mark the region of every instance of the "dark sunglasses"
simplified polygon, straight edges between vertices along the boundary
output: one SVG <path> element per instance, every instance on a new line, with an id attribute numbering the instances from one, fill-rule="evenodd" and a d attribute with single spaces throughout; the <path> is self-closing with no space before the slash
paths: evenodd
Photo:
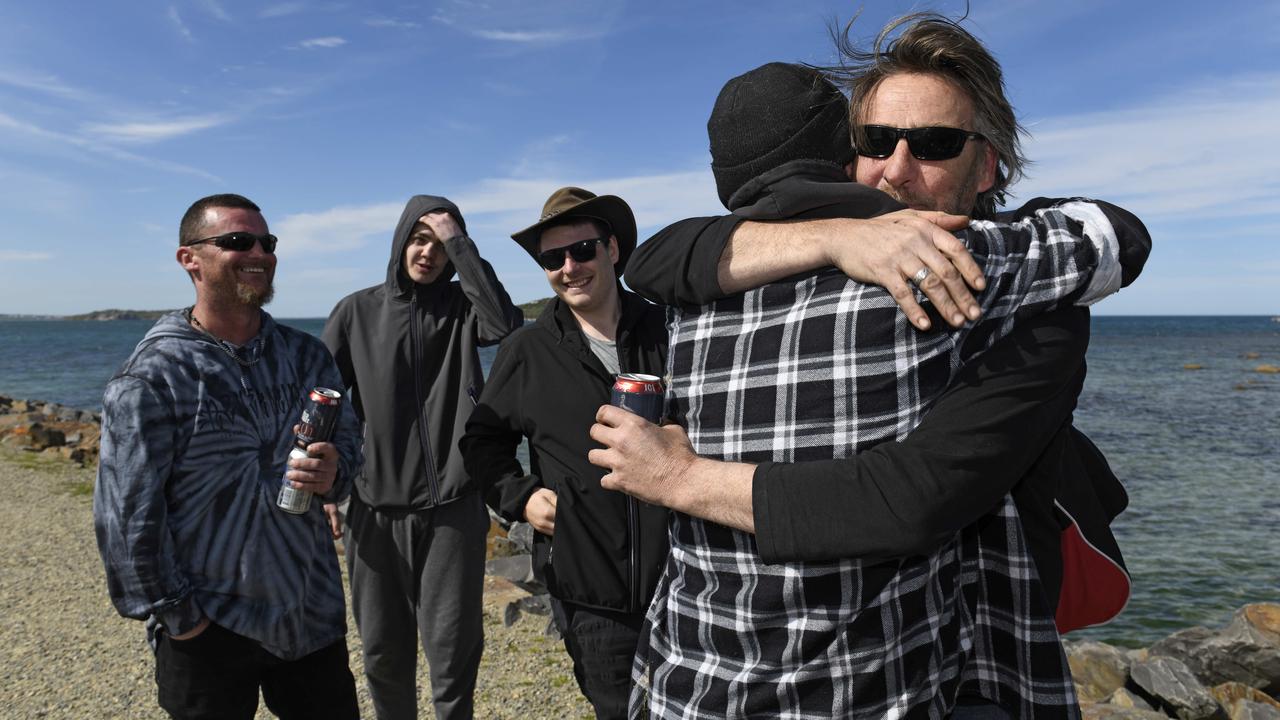
<path id="1" fill-rule="evenodd" d="M 905 129 L 879 125 L 866 125 L 862 128 L 865 139 L 857 148 L 858 155 L 873 158 L 886 158 L 893 154 L 900 139 L 905 138 L 912 156 L 919 160 L 934 161 L 951 159 L 960 155 L 968 139 L 985 140 L 983 135 L 961 129 L 946 127 L 926 127 Z"/>
<path id="2" fill-rule="evenodd" d="M 563 265 L 566 252 L 575 262 L 582 263 L 589 262 L 597 257 L 597 244 L 602 244 L 606 242 L 607 238 L 593 238 L 576 242 L 569 245 L 545 251 L 538 254 L 537 259 L 540 265 L 547 270 L 552 271 L 560 269 Z"/>
<path id="3" fill-rule="evenodd" d="M 188 245 L 192 246 L 211 242 L 221 249 L 242 252 L 249 251 L 255 243 L 260 243 L 264 252 L 268 254 L 273 254 L 278 242 L 277 237 L 269 233 L 261 235 L 241 231 L 237 231 L 195 241 Z"/>

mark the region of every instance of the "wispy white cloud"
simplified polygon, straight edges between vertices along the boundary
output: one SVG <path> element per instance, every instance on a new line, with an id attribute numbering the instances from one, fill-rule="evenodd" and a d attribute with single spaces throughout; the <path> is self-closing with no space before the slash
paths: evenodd
<path id="1" fill-rule="evenodd" d="M 525 31 L 514 31 L 474 29 L 471 34 L 483 39 L 504 42 L 539 44 L 558 44 L 566 41 L 587 39 L 601 36 L 604 32 L 598 31 L 589 34 L 567 30 Z"/>
<path id="2" fill-rule="evenodd" d="M 87 101 L 93 98 L 91 93 L 65 84 L 61 79 L 53 75 L 37 72 L 27 72 L 11 69 L 0 69 L 0 85 L 36 91 L 44 94 L 75 101 Z"/>
<path id="3" fill-rule="evenodd" d="M 1280 74 L 1214 79 L 1200 86 L 1185 87 L 1175 96 L 1160 98 L 1116 111 L 1046 118 L 1031 125 L 1033 137 L 1026 150 L 1037 163 L 1030 168 L 1032 177 L 1017 187 L 1019 196 L 1087 194 L 1127 201 L 1135 211 L 1158 218 L 1182 218 L 1275 216 L 1280 209 L 1275 200 L 1280 194 L 1280 152 L 1275 151 L 1275 118 L 1280 116 Z"/>
<path id="4" fill-rule="evenodd" d="M 403 203 L 389 202 L 362 206 L 341 206 L 317 212 L 301 213 L 286 216 L 275 223 L 275 234 L 282 239 L 277 251 L 283 258 L 294 255 L 341 252 L 363 247 L 373 235 L 389 235 L 403 208 Z"/>
<path id="5" fill-rule="evenodd" d="M 232 19 L 230 15 L 220 3 L 216 0 L 200 0 L 200 4 L 203 6 L 207 13 L 219 20 L 225 22 L 230 22 Z"/>
<path id="6" fill-rule="evenodd" d="M 306 6 L 304 2 L 285 2 L 267 6 L 260 11 L 258 16 L 263 19 L 267 19 L 283 17 L 297 14 L 303 11 Z"/>
<path id="7" fill-rule="evenodd" d="M 335 36 L 325 36 L 302 41 L 295 46 L 300 49 L 333 48 L 347 44 L 347 40 L 341 37 Z"/>
<path id="8" fill-rule="evenodd" d="M 381 28 L 410 29 L 415 29 L 421 27 L 420 23 L 395 19 L 378 17 L 380 18 L 374 18 L 366 19 L 365 24 L 370 27 Z"/>
<path id="9" fill-rule="evenodd" d="M 568 0 L 550 0 L 533 4 L 517 0 L 495 0 L 479 3 L 468 0 L 445 0 L 432 17 L 433 21 L 456 29 L 481 39 L 518 46 L 545 47 L 604 37 L 612 31 L 622 6 L 621 0 L 601 0 L 589 4 Z"/>
<path id="10" fill-rule="evenodd" d="M 598 194 L 612 194 L 623 198 L 632 208 L 640 229 L 655 229 L 683 218 L 714 213 L 721 207 L 715 191 L 712 175 L 709 168 L 649 175 L 587 177 L 558 175 L 519 179 L 505 178 L 484 180 L 451 196 L 467 216 L 469 224 L 483 223 L 492 225 L 503 236 L 535 221 L 546 199 L 557 189 L 566 185 L 577 185 Z"/>
<path id="11" fill-rule="evenodd" d="M 46 129 L 37 125 L 23 121 L 0 111 L 0 132 L 9 132 L 62 147 L 86 152 L 90 154 L 115 160 L 133 163 L 167 172 L 195 176 L 211 182 L 222 183 L 221 179 L 205 171 L 185 165 L 147 157 L 128 152 L 101 141 Z"/>
<path id="12" fill-rule="evenodd" d="M 29 261 L 45 261 L 53 259 L 53 254 L 42 252 L 17 251 L 0 249 L 0 261 L 26 262 Z"/>
<path id="13" fill-rule="evenodd" d="M 534 177 L 561 174 L 561 169 L 564 165 L 565 148 L 571 144 L 573 138 L 565 133 L 533 141 L 515 159 L 511 173 L 512 177 Z"/>
<path id="14" fill-rule="evenodd" d="M 230 118 L 222 116 L 202 116 L 162 121 L 117 123 L 113 124 L 95 123 L 84 125 L 84 131 L 107 140 L 128 143 L 143 143 L 161 141 L 215 127 L 229 122 Z"/>
<path id="15" fill-rule="evenodd" d="M 178 31 L 186 40 L 190 41 L 194 40 L 194 36 L 189 28 L 183 20 L 176 6 L 170 5 L 167 10 L 167 15 L 169 19 Z"/>
<path id="16" fill-rule="evenodd" d="M 85 207 L 93 191 L 77 183 L 74 178 L 67 178 L 45 167 L 0 166 L 0 186 L 6 189 L 0 206 L 20 208 L 23 213 L 41 214 L 61 217 Z"/>
<path id="17" fill-rule="evenodd" d="M 536 178 L 495 178 L 482 180 L 450 193 L 450 197 L 462 210 L 472 236 L 503 237 L 536 220 L 547 197 L 558 188 L 570 184 L 582 186 L 598 194 L 614 194 L 624 198 L 632 208 L 641 229 L 655 229 L 681 218 L 714 212 L 719 205 L 710 171 L 699 170 L 652 175 L 588 178 L 564 176 L 543 176 Z M 322 211 L 289 215 L 275 223 L 276 234 L 282 238 L 278 252 L 285 257 L 291 255 L 345 252 L 365 246 L 370 240 L 388 242 L 403 206 L 402 202 L 385 202 L 361 206 L 342 206 Z"/>
<path id="18" fill-rule="evenodd" d="M 477 241 L 485 258 L 492 262 L 509 294 L 519 302 L 550 295 L 544 275 L 507 236 L 537 220 L 546 198 L 559 187 L 576 184 L 599 194 L 615 194 L 626 200 L 635 213 L 641 241 L 662 226 L 681 218 L 715 213 L 720 208 L 709 169 L 702 169 L 638 176 L 543 175 L 536 178 L 489 178 L 449 191 L 449 197 L 460 207 L 466 220 L 468 232 Z M 343 206 L 321 211 L 294 214 L 272 222 L 273 230 L 281 239 L 277 252 L 282 257 L 278 297 L 302 315 L 316 315 L 331 306 L 334 298 L 381 279 L 395 224 L 404 207 L 401 200 L 358 206 Z"/>

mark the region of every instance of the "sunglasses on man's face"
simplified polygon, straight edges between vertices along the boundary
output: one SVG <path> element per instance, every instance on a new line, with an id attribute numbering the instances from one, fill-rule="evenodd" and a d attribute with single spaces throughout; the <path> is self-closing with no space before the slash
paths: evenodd
<path id="1" fill-rule="evenodd" d="M 597 254 L 597 244 L 602 244 L 606 242 L 607 238 L 593 238 L 576 242 L 569 245 L 541 252 L 537 257 L 539 264 L 548 271 L 559 270 L 563 265 L 566 252 L 575 262 L 584 263 L 593 260 Z"/>
<path id="2" fill-rule="evenodd" d="M 865 140 L 860 142 L 857 148 L 858 155 L 873 158 L 887 158 L 893 154 L 899 140 L 906 138 L 911 156 L 924 161 L 935 161 L 951 159 L 961 154 L 968 139 L 985 140 L 983 135 L 961 129 L 946 127 L 926 127 L 905 129 L 879 125 L 865 125 L 862 129 Z"/>
<path id="3" fill-rule="evenodd" d="M 247 232 L 237 231 L 199 240 L 188 244 L 192 246 L 211 242 L 221 249 L 242 252 L 249 251 L 256 243 L 260 243 L 264 253 L 273 254 L 278 242 L 277 237 L 270 233 L 259 235 Z"/>

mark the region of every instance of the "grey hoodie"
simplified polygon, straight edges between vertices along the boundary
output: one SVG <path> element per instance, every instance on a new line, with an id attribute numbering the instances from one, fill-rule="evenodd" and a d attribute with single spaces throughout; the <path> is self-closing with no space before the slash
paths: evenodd
<path id="1" fill-rule="evenodd" d="M 431 508 L 477 490 L 466 474 L 457 444 L 484 381 L 476 348 L 496 343 L 523 323 L 523 314 L 511 301 L 488 262 L 479 255 L 456 205 L 442 197 L 420 195 L 410 198 L 394 232 L 385 282 L 348 295 L 333 308 L 322 336 L 334 356 L 364 429 L 366 463 L 352 493 L 374 509 L 415 510 Z M 450 261 L 437 280 L 429 284 L 415 284 L 404 271 L 405 250 L 415 224 L 422 215 L 443 208 L 456 218 L 464 234 L 443 240 Z M 460 281 L 450 280 L 456 270 Z"/>

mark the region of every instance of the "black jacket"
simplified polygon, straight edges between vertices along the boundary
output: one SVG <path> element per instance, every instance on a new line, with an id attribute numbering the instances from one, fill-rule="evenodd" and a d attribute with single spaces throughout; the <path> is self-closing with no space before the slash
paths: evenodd
<path id="1" fill-rule="evenodd" d="M 1070 306 L 1018 322 L 1013 332 L 965 367 L 915 430 L 900 443 L 886 442 L 851 458 L 788 464 L 763 463 L 756 470 L 753 486 L 753 509 L 759 553 L 769 562 L 902 557 L 930 551 L 961 528 L 981 520 L 1004 494 L 1013 493 L 1050 608 L 1056 609 L 1063 630 L 1104 621 L 1120 611 L 1129 594 L 1128 577 L 1108 523 L 1127 506 L 1127 495 L 1096 447 L 1070 423 L 1084 377 L 1089 325 L 1088 311 Z M 872 217 L 904 207 L 879 191 L 849 184 L 837 168 L 828 173 L 817 171 L 803 198 L 780 193 L 759 198 L 747 211 L 717 218 L 695 218 L 671 225 L 641 245 L 629 262 L 627 283 L 645 297 L 671 305 L 701 305 L 726 296 L 716 278 L 720 256 L 734 229 L 746 218 L 791 217 L 799 208 L 844 194 L 839 212 L 833 204 L 821 216 Z M 1139 219 L 1121 208 L 1098 202 L 1118 233 L 1124 286 L 1137 278 L 1150 252 L 1151 238 Z M 1038 198 L 1017 211 L 995 218 L 1007 222 L 1053 202 Z M 1078 529 L 1106 556 L 1081 556 Z M 1064 588 L 1064 563 L 1069 565 L 1071 584 Z M 930 314 L 936 327 L 943 326 L 940 317 Z"/>
<path id="2" fill-rule="evenodd" d="M 595 356 L 568 307 L 556 297 L 533 324 L 513 333 L 500 347 L 486 387 L 460 444 L 469 473 L 485 487 L 487 503 L 508 520 L 523 520 L 525 503 L 535 490 L 543 486 L 558 493 L 554 537 L 534 534 L 534 571 L 557 599 L 600 608 L 635 613 L 646 610 L 667 556 L 667 511 L 600 486 L 605 471 L 587 461 L 588 451 L 601 446 L 588 436 L 599 406 L 608 404 L 614 379 Z M 663 310 L 621 289 L 622 314 L 616 337 L 621 372 L 664 374 L 668 343 Z M 531 469 L 526 475 L 515 456 L 520 439 L 528 438 Z"/>
<path id="3" fill-rule="evenodd" d="M 522 312 L 514 306 L 488 263 L 480 257 L 456 206 L 445 198 L 421 195 L 410 198 L 395 230 L 385 282 L 348 295 L 335 306 L 324 328 L 323 339 L 337 362 L 357 416 L 364 424 L 365 467 L 356 480 L 352 495 L 378 509 L 421 510 L 445 503 L 477 489 L 467 477 L 460 453 L 454 451 L 468 417 L 484 383 L 476 347 L 494 344 L 523 323 Z M 464 235 L 443 241 L 450 262 L 434 283 L 422 285 L 413 282 L 404 271 L 404 252 L 415 223 L 424 213 L 445 208 L 458 220 Z M 461 282 L 451 281 L 456 269 Z"/>

